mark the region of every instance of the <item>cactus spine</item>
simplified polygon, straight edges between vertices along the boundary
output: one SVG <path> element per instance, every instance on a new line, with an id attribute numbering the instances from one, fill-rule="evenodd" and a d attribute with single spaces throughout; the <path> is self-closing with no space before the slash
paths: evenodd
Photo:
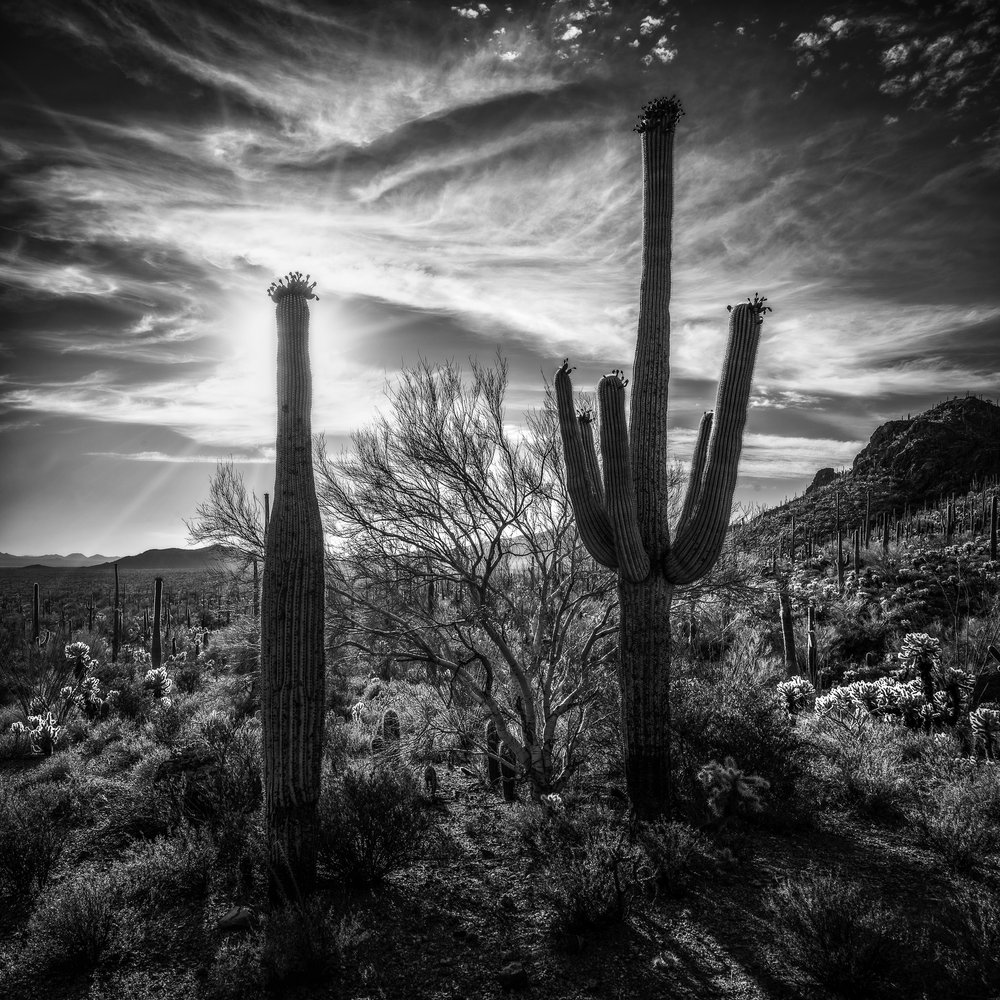
<path id="1" fill-rule="evenodd" d="M 629 796 L 638 815 L 653 816 L 670 812 L 670 606 L 675 587 L 701 578 L 718 558 L 728 527 L 762 317 L 767 308 L 758 297 L 731 310 L 729 340 L 714 411 L 701 419 L 688 490 L 673 540 L 668 522 L 667 427 L 670 324 L 669 312 L 673 193 L 673 150 L 675 125 L 683 111 L 674 97 L 645 104 L 636 130 L 641 134 L 643 174 L 643 247 L 638 332 L 633 370 L 634 383 L 629 422 L 625 418 L 625 378 L 617 369 L 598 384 L 602 470 L 594 448 L 589 414 L 575 415 L 568 361 L 556 372 L 555 387 L 563 446 L 567 484 L 580 536 L 596 562 L 618 571 L 620 682 L 625 766 Z"/>
<path id="2" fill-rule="evenodd" d="M 267 292 L 277 307 L 277 419 L 275 495 L 266 535 L 261 614 L 261 691 L 266 830 L 270 872 L 270 896 L 273 904 L 311 894 L 315 884 L 325 680 L 324 647 L 324 544 L 313 474 L 311 428 L 311 377 L 308 346 L 309 314 L 307 300 L 314 298 L 309 280 L 296 272 L 272 285 Z"/>

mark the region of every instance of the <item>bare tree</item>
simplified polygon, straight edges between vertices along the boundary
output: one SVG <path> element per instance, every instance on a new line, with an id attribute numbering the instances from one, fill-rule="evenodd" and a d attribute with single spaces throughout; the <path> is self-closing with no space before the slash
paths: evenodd
<path id="1" fill-rule="evenodd" d="M 609 666 L 615 656 L 616 612 L 613 576 L 597 567 L 579 542 L 564 484 L 554 406 L 531 414 L 524 434 L 513 432 L 505 422 L 506 363 L 499 358 L 490 367 L 473 361 L 470 381 L 454 363 L 408 368 L 388 391 L 390 412 L 353 437 L 353 450 L 334 461 L 318 446 L 317 475 L 319 500 L 338 540 L 327 575 L 342 621 L 342 642 L 373 654 L 421 664 L 442 687 L 456 686 L 492 719 L 503 744 L 537 795 L 557 789 L 580 764 L 579 741 L 603 690 L 615 687 Z"/>
<path id="2" fill-rule="evenodd" d="M 191 540 L 198 543 L 214 543 L 236 550 L 242 555 L 247 563 L 257 560 L 262 562 L 264 557 L 264 505 L 256 495 L 248 493 L 243 477 L 232 461 L 218 463 L 215 474 L 210 481 L 208 498 L 196 507 L 194 519 L 185 522 Z"/>

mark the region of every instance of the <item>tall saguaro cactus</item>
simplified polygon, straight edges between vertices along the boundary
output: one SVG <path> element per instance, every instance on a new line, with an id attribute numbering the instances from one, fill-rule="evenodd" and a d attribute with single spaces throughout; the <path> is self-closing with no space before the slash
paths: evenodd
<path id="1" fill-rule="evenodd" d="M 317 805 L 320 789 L 325 677 L 324 652 L 324 546 L 312 464 L 311 415 L 311 377 L 308 346 L 309 316 L 308 300 L 315 298 L 308 278 L 293 272 L 270 286 L 268 293 L 276 306 L 278 336 L 276 470 L 273 507 L 267 527 L 261 603 L 261 692 L 266 834 L 268 842 L 271 900 L 275 904 L 309 894 L 314 889 L 317 854 Z"/>
<path id="2" fill-rule="evenodd" d="M 673 198 L 673 151 L 675 126 L 683 111 L 673 96 L 646 104 L 635 130 L 641 134 L 643 174 L 643 245 L 639 316 L 630 417 L 626 422 L 625 379 L 619 370 L 603 377 L 598 387 L 601 463 L 595 450 L 590 414 L 575 414 L 568 361 L 556 372 L 555 383 L 568 487 L 581 537 L 596 562 L 619 571 L 620 633 L 619 676 L 627 786 L 635 811 L 641 816 L 654 816 L 670 812 L 670 606 L 675 587 L 702 578 L 719 556 L 728 526 L 762 318 L 767 308 L 758 296 L 731 309 L 728 343 L 714 411 L 704 415 L 699 429 L 687 494 L 672 538 L 668 517 L 668 457 L 667 424 L 670 332 L 669 304 Z"/>
<path id="3" fill-rule="evenodd" d="M 161 668 L 162 660 L 161 629 L 161 610 L 163 577 L 156 577 L 154 583 L 154 613 L 151 643 L 151 666 L 155 669 Z"/>

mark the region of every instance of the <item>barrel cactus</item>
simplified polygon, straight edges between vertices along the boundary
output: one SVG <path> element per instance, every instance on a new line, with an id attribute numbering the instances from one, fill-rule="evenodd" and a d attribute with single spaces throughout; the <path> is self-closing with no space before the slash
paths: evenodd
<path id="1" fill-rule="evenodd" d="M 315 298 L 309 276 L 293 273 L 271 285 L 267 292 L 277 308 L 277 421 L 274 501 L 266 536 L 261 611 L 261 697 L 266 830 L 272 905 L 309 895 L 315 887 L 325 684 L 324 637 L 324 542 L 313 472 L 311 421 L 312 388 L 309 355 L 309 300 Z"/>
<path id="2" fill-rule="evenodd" d="M 694 582 L 710 570 L 720 553 L 727 532 L 762 321 L 768 308 L 758 295 L 730 309 L 729 338 L 714 411 L 704 414 L 697 436 L 687 493 L 674 532 L 668 522 L 668 407 L 674 132 L 682 110 L 674 96 L 646 104 L 635 130 L 641 134 L 643 178 L 643 247 L 639 315 L 630 416 L 626 419 L 624 374 L 618 369 L 601 379 L 598 387 L 600 463 L 595 449 L 590 413 L 576 414 L 568 361 L 556 372 L 555 385 L 567 484 L 579 534 L 596 562 L 618 571 L 621 709 L 627 791 L 638 814 L 652 818 L 670 811 L 670 607 L 675 586 Z"/>

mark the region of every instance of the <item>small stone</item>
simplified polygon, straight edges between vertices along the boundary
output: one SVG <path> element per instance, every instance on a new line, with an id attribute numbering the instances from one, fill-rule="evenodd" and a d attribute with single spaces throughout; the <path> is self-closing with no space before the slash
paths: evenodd
<path id="1" fill-rule="evenodd" d="M 245 906 L 234 906 L 217 922 L 217 929 L 222 933 L 241 931 L 250 929 L 254 923 L 254 917 L 250 909 Z"/>
<path id="2" fill-rule="evenodd" d="M 515 989 L 525 989 L 528 985 L 528 978 L 527 973 L 523 965 L 519 962 L 513 962 L 503 967 L 498 974 L 498 981 L 501 988 L 505 991 Z"/>
<path id="3" fill-rule="evenodd" d="M 499 904 L 500 908 L 506 912 L 511 913 L 516 912 L 516 903 L 510 894 L 505 894 L 500 897 Z"/>

